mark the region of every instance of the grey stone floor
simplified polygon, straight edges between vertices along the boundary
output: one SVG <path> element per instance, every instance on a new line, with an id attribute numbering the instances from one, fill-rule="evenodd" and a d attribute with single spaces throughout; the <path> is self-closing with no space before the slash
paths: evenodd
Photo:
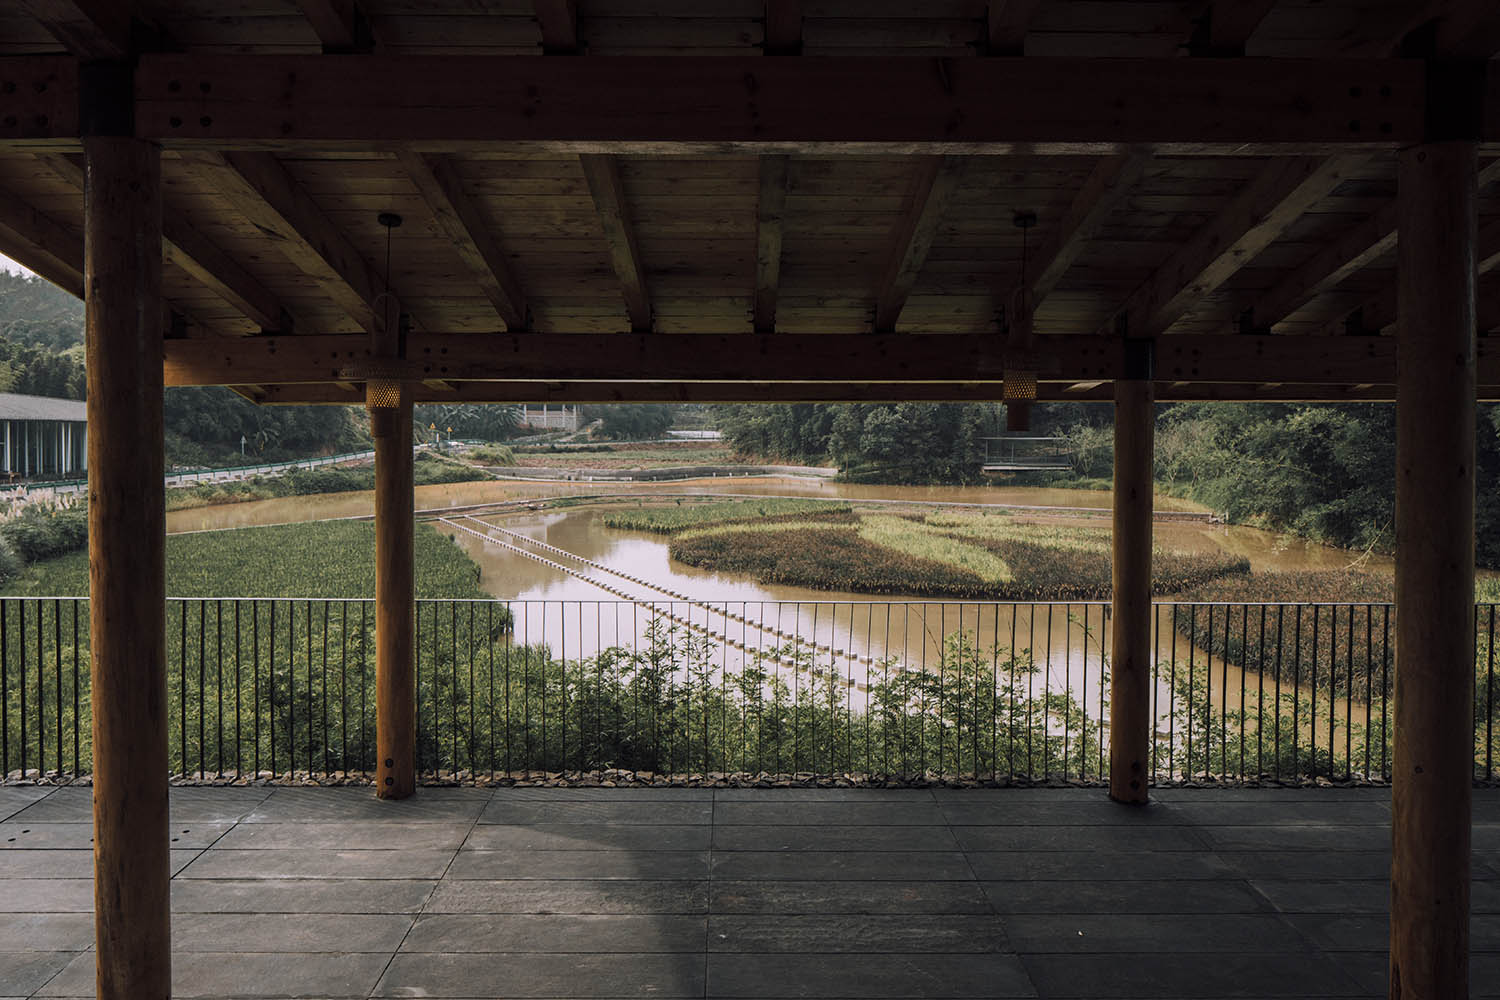
<path id="1" fill-rule="evenodd" d="M 365 789 L 180 788 L 172 793 L 175 990 L 178 997 L 849 997 L 1215 998 L 1384 996 L 1389 805 L 1383 790 L 1166 790 L 1146 809 L 1115 806 L 1098 790 L 798 790 L 426 789 L 404 803 L 380 803 Z M 0 997 L 92 996 L 89 790 L 0 787 Z M 1476 792 L 1472 976 L 1475 996 L 1500 996 L 1500 791 Z"/>

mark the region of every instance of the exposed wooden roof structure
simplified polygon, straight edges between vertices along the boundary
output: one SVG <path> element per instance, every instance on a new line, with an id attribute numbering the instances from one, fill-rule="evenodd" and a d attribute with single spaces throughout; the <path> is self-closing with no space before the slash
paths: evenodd
<path id="1" fill-rule="evenodd" d="M 164 384 L 224 384 L 262 402 L 367 402 L 376 452 L 377 794 L 394 799 L 414 792 L 411 406 L 415 400 L 1114 399 L 1116 409 L 1110 747 L 1112 799 L 1144 804 L 1150 728 L 1151 479 L 1155 399 L 1397 399 L 1397 683 L 1392 825 L 1391 996 L 1448 998 L 1468 995 L 1475 399 L 1500 397 L 1500 192 L 1500 7 L 1488 0 L 325 0 L 13 0 L 0 11 L 0 251 L 86 298 L 97 982 L 102 999 L 170 995 L 161 407 Z"/>
<path id="2" fill-rule="evenodd" d="M 359 401 L 356 337 L 375 324 L 385 286 L 382 211 L 405 218 L 391 249 L 390 289 L 409 319 L 420 399 L 625 399 L 663 356 L 682 362 L 678 377 L 651 376 L 646 398 L 786 398 L 779 361 L 798 359 L 808 398 L 988 398 L 1002 372 L 1015 289 L 1032 287 L 1042 398 L 1107 398 L 1117 323 L 1131 336 L 1159 336 L 1159 398 L 1390 398 L 1396 146 L 1429 137 L 1429 105 L 1471 115 L 1485 143 L 1481 177 L 1481 334 L 1500 326 L 1500 70 L 1481 61 L 1430 73 L 1427 62 L 1394 56 L 1426 51 L 1485 60 L 1500 45 L 1492 4 L 1345 0 L 1337 3 L 256 1 L 232 9 L 192 0 L 140 0 L 131 19 L 89 13 L 121 4 L 30 0 L 0 19 L 0 250 L 68 289 L 82 291 L 83 174 L 77 154 L 79 59 L 139 52 L 131 104 L 135 134 L 161 143 L 165 214 L 163 290 L 183 341 L 167 344 L 169 382 L 234 384 L 262 402 Z M 910 385 L 889 387 L 866 334 L 968 334 L 966 341 L 891 344 Z M 583 339 L 570 349 L 567 334 L 741 335 L 758 332 L 786 339 Z M 513 372 L 502 359 L 525 334 L 545 363 Z M 278 333 L 235 356 L 200 341 Z M 1500 395 L 1500 357 L 1481 355 L 1481 392 Z M 1036 212 L 1024 278 L 1017 212 Z M 759 370 L 725 374 L 712 363 L 762 359 Z"/>

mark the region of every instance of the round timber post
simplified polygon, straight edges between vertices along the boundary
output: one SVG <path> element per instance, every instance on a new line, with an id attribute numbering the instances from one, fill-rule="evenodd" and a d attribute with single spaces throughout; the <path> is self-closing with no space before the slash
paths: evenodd
<path id="1" fill-rule="evenodd" d="M 412 402 L 409 390 L 399 383 L 391 383 L 400 400 L 394 406 L 378 404 L 371 392 L 370 418 L 375 454 L 376 610 L 377 796 L 397 800 L 415 792 L 416 756 L 415 738 L 416 694 L 414 667 L 414 488 Z"/>
<path id="2" fill-rule="evenodd" d="M 1110 700 L 1110 797 L 1119 802 L 1146 803 L 1148 796 L 1150 751 L 1154 729 L 1150 710 L 1151 678 L 1151 569 L 1154 432 L 1153 350 L 1150 340 L 1126 340 L 1126 378 L 1115 382 L 1113 513 L 1111 681 Z"/>
<path id="3" fill-rule="evenodd" d="M 1476 144 L 1444 141 L 1409 148 L 1399 153 L 1396 542 L 1396 659 L 1390 938 L 1390 996 L 1408 999 L 1468 997 L 1473 688 L 1476 382 Z"/>
<path id="4" fill-rule="evenodd" d="M 85 249 L 88 488 L 96 963 L 96 995 L 103 1000 L 166 1000 L 171 988 L 166 657 L 165 645 L 163 400 L 161 262 L 162 215 L 159 149 L 146 141 L 110 135 L 85 137 Z"/>

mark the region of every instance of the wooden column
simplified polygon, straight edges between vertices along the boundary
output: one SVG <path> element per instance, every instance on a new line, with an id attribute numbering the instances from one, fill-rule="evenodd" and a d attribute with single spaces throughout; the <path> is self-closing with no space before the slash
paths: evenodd
<path id="1" fill-rule="evenodd" d="M 85 138 L 85 248 L 89 538 L 96 956 L 96 995 L 103 1000 L 154 1000 L 171 995 L 164 553 L 164 498 L 160 168 L 158 148 L 134 138 Z"/>
<path id="2" fill-rule="evenodd" d="M 1151 677 L 1150 640 L 1154 425 L 1154 396 L 1152 382 L 1145 378 L 1116 381 L 1113 502 L 1112 626 L 1110 730 L 1110 797 L 1120 802 L 1145 803 L 1148 797 L 1149 759 L 1153 728 L 1150 710 Z"/>
<path id="3" fill-rule="evenodd" d="M 375 455 L 376 605 L 377 795 L 382 798 L 403 799 L 415 792 L 415 776 L 414 581 L 413 558 L 414 507 L 412 411 L 411 395 L 403 386 L 398 407 L 370 408 Z"/>
<path id="4" fill-rule="evenodd" d="M 1476 146 L 1465 141 L 1420 145 L 1399 153 L 1396 560 L 1396 665 L 1390 940 L 1390 996 L 1406 999 L 1468 997 L 1471 786 L 1474 751 L 1472 742 L 1475 458 Z"/>

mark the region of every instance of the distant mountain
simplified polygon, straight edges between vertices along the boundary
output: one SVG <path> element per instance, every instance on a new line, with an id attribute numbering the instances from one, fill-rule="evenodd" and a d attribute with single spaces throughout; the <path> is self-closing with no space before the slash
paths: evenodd
<path id="1" fill-rule="evenodd" d="M 43 279 L 0 270 L 0 336 L 14 344 L 39 347 L 58 354 L 84 343 L 84 306 L 82 302 Z"/>

